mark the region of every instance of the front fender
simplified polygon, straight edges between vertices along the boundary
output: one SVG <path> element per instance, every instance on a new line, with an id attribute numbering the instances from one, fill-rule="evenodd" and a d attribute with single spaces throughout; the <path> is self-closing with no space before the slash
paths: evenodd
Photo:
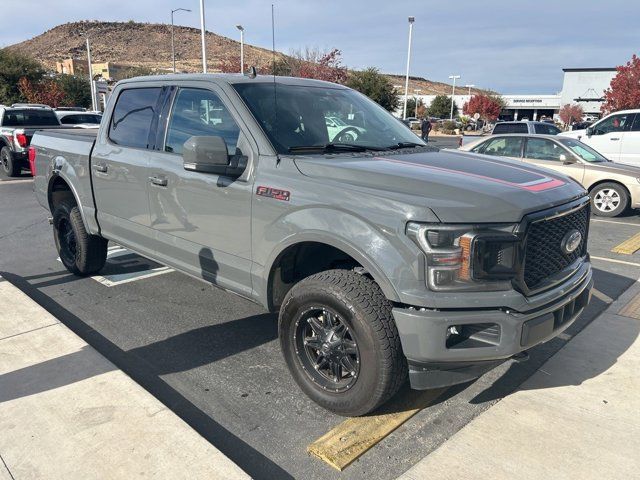
<path id="1" fill-rule="evenodd" d="M 420 277 L 417 250 L 410 247 L 410 241 L 405 241 L 402 231 L 404 225 L 388 226 L 374 225 L 362 218 L 349 212 L 328 208 L 309 207 L 297 210 L 278 218 L 276 222 L 266 226 L 262 238 L 254 243 L 256 267 L 254 282 L 257 292 L 267 305 L 269 275 L 274 264 L 280 255 L 290 246 L 304 242 L 314 242 L 326 244 L 345 252 L 365 268 L 378 284 L 387 298 L 398 303 L 401 299 L 395 285 L 407 279 L 416 279 Z"/>

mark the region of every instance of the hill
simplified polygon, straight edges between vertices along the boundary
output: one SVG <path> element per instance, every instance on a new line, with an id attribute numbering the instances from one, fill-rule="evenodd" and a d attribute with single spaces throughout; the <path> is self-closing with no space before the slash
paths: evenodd
<path id="1" fill-rule="evenodd" d="M 132 22 L 79 21 L 57 26 L 31 39 L 12 45 L 7 48 L 25 53 L 37 59 L 49 70 L 55 70 L 55 63 L 67 58 L 86 58 L 85 37 L 89 35 L 91 42 L 92 58 L 93 62 L 109 62 L 132 67 L 142 67 L 157 71 L 168 71 L 171 67 L 171 32 L 170 25 Z M 200 72 L 202 67 L 200 30 L 192 27 L 174 26 L 177 70 L 187 72 Z M 207 32 L 208 69 L 213 71 L 232 66 L 239 68 L 239 42 L 212 32 Z M 432 81 L 419 77 L 410 77 L 409 93 L 414 94 L 416 89 L 421 89 L 420 94 L 451 94 L 451 86 L 445 83 Z M 269 67 L 272 61 L 272 52 L 268 49 L 245 44 L 245 63 L 261 69 Z M 388 74 L 390 81 L 404 91 L 404 76 Z M 276 51 L 277 59 L 286 58 L 288 56 Z M 480 89 L 472 89 L 472 93 L 482 93 Z M 460 94 L 468 89 L 461 88 Z"/>
<path id="2" fill-rule="evenodd" d="M 109 22 L 83 21 L 59 25 L 29 40 L 7 47 L 12 50 L 20 51 L 37 59 L 48 69 L 55 70 L 55 63 L 66 58 L 86 58 L 85 35 L 90 35 L 92 60 L 96 62 L 111 62 L 123 65 L 151 68 L 153 70 L 171 69 L 171 25 L 128 22 Z M 197 73 L 202 67 L 200 29 L 175 25 L 174 29 L 177 70 Z M 207 31 L 208 69 L 217 70 L 224 64 L 239 64 L 240 42 Z M 245 44 L 245 63 L 259 67 L 267 65 L 272 61 L 272 54 L 270 50 Z"/>

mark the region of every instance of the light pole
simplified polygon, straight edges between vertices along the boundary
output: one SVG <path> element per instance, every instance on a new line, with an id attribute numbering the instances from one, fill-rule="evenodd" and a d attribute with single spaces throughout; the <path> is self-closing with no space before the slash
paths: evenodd
<path id="1" fill-rule="evenodd" d="M 469 84 L 464 86 L 467 88 L 468 88 L 468 96 L 471 97 L 471 88 L 475 87 L 475 85 L 473 84 Z"/>
<path id="2" fill-rule="evenodd" d="M 418 103 L 419 101 L 418 96 L 421 91 L 421 89 L 414 89 L 415 94 L 416 92 L 415 110 L 414 115 L 417 119 L 418 117 L 417 111 L 418 107 Z"/>
<path id="3" fill-rule="evenodd" d="M 206 46 L 206 36 L 205 21 L 204 0 L 200 0 L 200 13 L 201 33 L 202 55 L 203 73 L 207 73 L 207 69 Z"/>
<path id="4" fill-rule="evenodd" d="M 244 75 L 244 27 L 239 24 L 235 26 L 240 32 L 240 73 Z"/>
<path id="5" fill-rule="evenodd" d="M 459 75 L 451 75 L 450 74 L 449 79 L 453 79 L 451 103 L 450 120 L 453 120 L 453 113 L 454 101 L 455 89 L 456 79 L 458 79 L 462 77 Z"/>
<path id="6" fill-rule="evenodd" d="M 407 63 L 405 85 L 404 105 L 403 110 L 403 119 L 406 119 L 406 115 L 408 96 L 409 75 L 410 67 L 411 50 L 412 36 L 412 32 L 413 24 L 415 20 L 415 16 L 408 16 L 409 28 L 409 38 L 408 42 Z"/>
<path id="7" fill-rule="evenodd" d="M 174 41 L 174 13 L 180 11 L 191 12 L 191 9 L 179 8 L 171 10 L 171 43 L 172 59 L 172 63 L 173 73 L 176 73 L 175 50 Z"/>

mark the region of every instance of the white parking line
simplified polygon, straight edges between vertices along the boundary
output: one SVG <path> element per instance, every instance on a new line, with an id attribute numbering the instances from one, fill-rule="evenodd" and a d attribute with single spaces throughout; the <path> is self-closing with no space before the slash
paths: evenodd
<path id="1" fill-rule="evenodd" d="M 602 257 L 592 256 L 589 258 L 596 260 L 605 261 L 615 263 L 623 264 L 627 265 L 640 267 L 640 263 L 637 263 L 625 261 Z"/>
<path id="2" fill-rule="evenodd" d="M 628 222 L 624 222 L 608 220 L 595 219 L 591 219 L 591 222 L 608 223 L 623 225 L 633 226 L 636 227 L 640 227 L 640 224 L 637 224 Z"/>

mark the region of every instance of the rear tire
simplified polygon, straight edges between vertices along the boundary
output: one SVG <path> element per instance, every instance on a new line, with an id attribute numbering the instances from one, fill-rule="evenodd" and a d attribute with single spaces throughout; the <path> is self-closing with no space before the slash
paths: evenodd
<path id="1" fill-rule="evenodd" d="M 590 193 L 592 211 L 596 216 L 613 217 L 620 215 L 627 209 L 629 202 L 629 197 L 625 188 L 620 184 L 613 182 L 608 182 L 597 185 Z"/>
<path id="2" fill-rule="evenodd" d="M 296 284 L 285 297 L 279 316 L 279 335 L 281 347 L 288 367 L 296 383 L 312 400 L 329 411 L 346 416 L 359 416 L 374 410 L 392 397 L 406 380 L 408 369 L 402 350 L 399 335 L 391 312 L 392 306 L 375 282 L 364 276 L 349 270 L 329 270 L 308 277 Z"/>
<path id="3" fill-rule="evenodd" d="M 14 159 L 13 154 L 9 148 L 5 146 L 0 151 L 0 163 L 2 164 L 2 168 L 5 174 L 9 177 L 14 177 L 18 176 L 21 172 L 21 168 Z"/>
<path id="4" fill-rule="evenodd" d="M 55 207 L 53 214 L 53 229 L 55 244 L 60 258 L 65 267 L 73 274 L 81 276 L 86 276 L 94 274 L 101 270 L 106 262 L 108 241 L 101 237 L 88 234 L 82 220 L 79 208 L 73 200 L 64 200 Z"/>

